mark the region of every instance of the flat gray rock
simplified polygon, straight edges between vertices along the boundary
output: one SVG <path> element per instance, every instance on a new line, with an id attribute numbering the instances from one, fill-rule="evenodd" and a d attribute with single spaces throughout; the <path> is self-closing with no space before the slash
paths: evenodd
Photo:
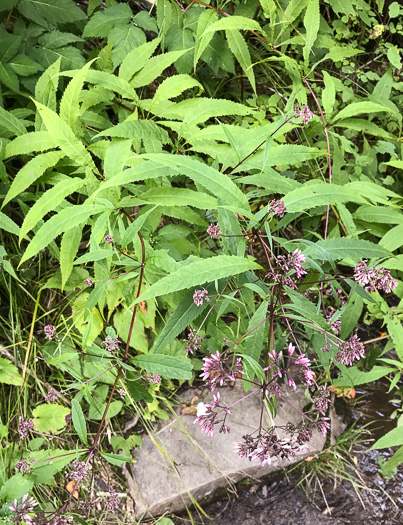
<path id="1" fill-rule="evenodd" d="M 154 517 L 167 512 L 177 512 L 182 510 L 194 500 L 200 501 L 212 495 L 219 488 L 230 486 L 246 477 L 259 478 L 321 451 L 326 439 L 316 431 L 307 451 L 299 452 L 293 461 L 283 461 L 273 460 L 271 464 L 263 467 L 256 461 L 250 461 L 246 458 L 240 459 L 234 450 L 234 443 L 242 441 L 242 436 L 251 433 L 257 429 L 261 412 L 261 393 L 251 396 L 231 408 L 231 414 L 227 419 L 227 423 L 231 430 L 231 434 L 220 434 L 217 427 L 213 437 L 201 432 L 200 424 L 194 424 L 195 415 L 178 415 L 165 424 L 152 438 L 146 436 L 133 468 L 135 484 L 131 491 L 135 504 L 136 519 L 143 516 Z M 285 400 L 279 401 L 275 421 L 276 426 L 283 426 L 289 421 L 295 424 L 300 422 L 300 414 L 290 406 L 287 401 L 300 410 L 307 403 L 302 390 L 296 392 L 290 391 L 284 394 Z M 240 399 L 243 395 L 241 382 L 237 382 L 236 388 L 220 388 L 221 400 L 228 406 Z M 204 389 L 197 402 L 212 403 L 212 394 L 208 389 Z M 270 412 L 265 408 L 263 415 L 264 426 L 268 427 L 272 426 Z M 195 394 L 195 390 L 189 390 L 182 396 L 183 400 L 189 402 Z"/>

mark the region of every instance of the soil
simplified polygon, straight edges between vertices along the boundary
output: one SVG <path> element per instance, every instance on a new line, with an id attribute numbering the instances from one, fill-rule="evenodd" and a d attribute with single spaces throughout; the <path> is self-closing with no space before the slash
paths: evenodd
<path id="1" fill-rule="evenodd" d="M 379 474 L 378 457 L 388 459 L 396 449 L 389 449 L 373 451 L 368 450 L 372 443 L 396 425 L 389 417 L 394 407 L 385 393 L 385 385 L 378 383 L 373 391 L 361 391 L 356 394 L 362 396 L 362 401 L 355 404 L 351 414 L 358 425 L 363 426 L 370 422 L 375 429 L 372 433 L 372 442 L 361 444 L 359 450 L 352 450 L 360 475 L 367 489 L 362 489 L 357 492 L 349 481 L 343 481 L 335 486 L 334 479 L 320 477 L 312 482 L 310 491 L 307 495 L 298 484 L 302 474 L 296 471 L 249 486 L 241 485 L 237 487 L 237 494 L 226 493 L 220 500 L 202 507 L 210 519 L 198 516 L 196 512 L 192 511 L 194 524 L 213 523 L 217 525 L 338 525 L 346 524 L 361 525 L 365 522 L 369 525 L 403 525 L 403 464 L 399 467 L 396 475 L 390 479 L 385 479 Z M 189 523 L 189 515 L 171 517 L 175 524 Z"/>

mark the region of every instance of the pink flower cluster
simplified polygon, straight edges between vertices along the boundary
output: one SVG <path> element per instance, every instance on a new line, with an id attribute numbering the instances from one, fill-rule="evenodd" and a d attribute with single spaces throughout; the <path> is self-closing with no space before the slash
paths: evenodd
<path id="1" fill-rule="evenodd" d="M 112 244 L 114 240 L 112 236 L 110 235 L 106 235 L 108 236 L 105 236 L 104 240 L 109 244 Z"/>
<path id="2" fill-rule="evenodd" d="M 288 271 L 294 270 L 297 278 L 299 278 L 307 273 L 306 269 L 301 265 L 306 262 L 306 258 L 298 248 L 291 254 L 287 254 L 287 256 L 279 255 L 281 256 L 276 257 L 276 261 L 280 268 L 283 270 L 284 274 L 290 272 Z"/>
<path id="3" fill-rule="evenodd" d="M 205 405 L 205 413 L 198 416 L 195 420 L 193 424 L 199 423 L 202 427 L 201 431 L 208 434 L 209 436 L 213 436 L 215 427 L 215 425 L 222 423 L 219 432 L 222 433 L 230 433 L 230 428 L 226 424 L 226 418 L 228 414 L 231 414 L 229 408 L 224 405 L 220 405 L 220 394 L 218 391 L 217 394 L 213 395 L 214 403 Z M 217 417 L 220 413 L 224 414 L 224 419 L 217 419 Z M 217 407 L 220 410 L 214 411 Z"/>
<path id="4" fill-rule="evenodd" d="M 110 352 L 117 351 L 119 350 L 119 346 L 121 342 L 116 335 L 116 337 L 107 336 L 104 341 L 103 340 L 101 344 Z"/>
<path id="5" fill-rule="evenodd" d="M 310 120 L 314 118 L 314 114 L 313 113 L 307 105 L 304 105 L 301 110 L 298 104 L 294 108 L 294 118 L 297 118 L 302 117 L 302 125 L 303 125 L 307 124 Z"/>
<path id="6" fill-rule="evenodd" d="M 71 463 L 72 471 L 69 473 L 65 472 L 65 475 L 71 480 L 75 480 L 77 484 L 78 483 L 82 480 L 89 475 L 88 467 L 87 463 L 83 462 L 81 462 L 77 459 L 76 459 Z"/>
<path id="7" fill-rule="evenodd" d="M 382 268 L 378 268 L 374 265 L 368 269 L 367 260 L 364 260 L 354 266 L 354 279 L 365 288 L 368 292 L 372 292 L 376 290 L 382 290 L 389 293 L 397 287 L 398 283 L 391 275 L 389 270 Z"/>
<path id="8" fill-rule="evenodd" d="M 146 378 L 150 383 L 154 384 L 158 384 L 161 382 L 161 378 L 159 374 L 147 374 Z"/>
<path id="9" fill-rule="evenodd" d="M 289 385 L 295 392 L 296 388 L 296 384 L 294 380 L 290 375 L 291 367 L 296 366 L 302 367 L 300 374 L 301 380 L 306 384 L 312 384 L 315 376 L 314 372 L 310 369 L 311 363 L 309 359 L 303 354 L 299 355 L 296 360 L 291 360 L 287 367 L 283 367 L 281 362 L 283 357 L 283 352 L 281 351 L 277 354 L 274 348 L 269 354 L 272 364 L 262 370 L 273 370 L 280 378 L 284 374 L 287 376 Z M 292 343 L 289 343 L 288 350 L 288 354 L 290 358 L 294 355 L 295 347 Z"/>
<path id="10" fill-rule="evenodd" d="M 282 218 L 286 212 L 286 207 L 283 201 L 281 200 L 272 200 L 269 205 L 268 212 L 269 214 L 273 214 L 278 215 L 278 217 Z"/>
<path id="11" fill-rule="evenodd" d="M 354 360 L 359 360 L 364 357 L 365 353 L 365 349 L 364 344 L 360 342 L 360 340 L 357 335 L 354 335 L 347 340 L 347 341 L 340 343 L 338 351 L 334 358 L 334 360 L 342 364 L 347 365 L 352 365 Z"/>
<path id="12" fill-rule="evenodd" d="M 19 524 L 23 521 L 25 524 L 30 525 L 34 523 L 34 518 L 30 516 L 34 509 L 38 504 L 32 497 L 28 498 L 28 494 L 25 494 L 22 498 L 20 505 L 17 499 L 14 499 L 11 507 L 9 507 L 11 511 L 16 515 L 11 521 L 13 523 Z"/>
<path id="13" fill-rule="evenodd" d="M 34 424 L 33 419 L 28 419 L 25 422 L 21 416 L 19 418 L 19 423 L 18 432 L 20 435 L 22 440 L 23 439 L 28 438 L 29 434 L 30 431 L 34 428 Z"/>
<path id="14" fill-rule="evenodd" d="M 196 329 L 189 329 L 189 331 L 188 338 L 183 340 L 183 341 L 187 343 L 185 349 L 187 355 L 192 354 L 200 349 L 202 343 L 204 339 L 203 337 L 199 335 Z"/>
<path id="15" fill-rule="evenodd" d="M 46 339 L 51 340 L 55 337 L 56 333 L 56 327 L 52 325 L 47 325 L 46 327 L 45 325 L 44 331 L 46 338 Z"/>
<path id="16" fill-rule="evenodd" d="M 205 290 L 195 290 L 193 297 L 194 303 L 198 306 L 204 305 L 203 304 L 204 300 L 207 302 L 211 301 L 210 300 L 207 295 L 208 293 L 208 291 L 204 289 Z"/>
<path id="17" fill-rule="evenodd" d="M 212 224 L 211 223 L 207 229 L 207 232 L 210 236 L 212 239 L 216 239 L 220 237 L 222 234 L 222 232 L 218 224 L 216 225 Z"/>
<path id="18" fill-rule="evenodd" d="M 204 363 L 202 368 L 203 372 L 200 375 L 205 382 L 210 385 L 212 392 L 218 384 L 222 385 L 227 381 L 234 382 L 238 373 L 243 375 L 242 366 L 242 362 L 241 358 L 236 358 L 235 363 L 229 372 L 226 371 L 224 367 L 228 359 L 222 356 L 218 350 L 216 354 L 212 354 L 208 357 L 203 358 Z"/>

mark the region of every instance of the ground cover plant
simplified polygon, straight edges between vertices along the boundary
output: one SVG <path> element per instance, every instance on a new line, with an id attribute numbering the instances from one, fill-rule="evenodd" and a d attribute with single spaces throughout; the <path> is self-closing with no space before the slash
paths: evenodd
<path id="1" fill-rule="evenodd" d="M 2 0 L 0 11 L 1 260 L 0 435 L 0 520 L 5 523 L 82 523 L 101 512 L 117 512 L 121 497 L 113 473 L 132 460 L 131 451 L 141 444 L 141 436 L 124 437 L 123 424 L 130 415 L 139 414 L 145 429 L 152 433 L 153 420 L 167 419 L 177 388 L 199 380 L 212 387 L 212 402 L 196 422 L 207 433 L 231 431 L 231 409 L 218 389 L 227 382 L 242 381 L 245 396 L 259 395 L 274 417 L 277 403 L 287 389 L 302 389 L 308 400 L 299 426 L 262 428 L 261 423 L 234 448 L 241 462 L 289 458 L 308 446 L 314 432 L 327 433 L 330 391 L 342 394 L 384 377 L 400 401 L 403 362 L 402 295 L 403 246 L 401 109 L 402 105 L 401 49 L 403 10 L 397 2 L 355 0 L 350 2 L 306 0 L 216 3 L 159 1 L 155 6 L 113 1 L 77 3 L 68 0 Z M 403 433 L 399 425 L 373 445 L 377 448 L 403 445 Z M 381 468 L 389 476 L 403 459 L 403 447 Z M 108 480 L 108 491 L 99 496 L 94 481 L 98 471 Z"/>

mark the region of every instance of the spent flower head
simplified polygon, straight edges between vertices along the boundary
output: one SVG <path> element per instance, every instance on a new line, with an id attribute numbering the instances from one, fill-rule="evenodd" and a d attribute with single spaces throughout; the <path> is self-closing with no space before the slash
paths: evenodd
<path id="1" fill-rule="evenodd" d="M 120 497 L 116 491 L 112 490 L 109 494 L 109 496 L 105 504 L 108 511 L 112 513 L 116 512 L 118 510 L 120 503 Z"/>
<path id="2" fill-rule="evenodd" d="M 273 214 L 278 215 L 279 218 L 282 218 L 286 212 L 286 207 L 283 201 L 281 200 L 272 200 L 269 205 L 268 212 L 269 214 Z"/>
<path id="3" fill-rule="evenodd" d="M 354 360 L 359 360 L 364 357 L 365 353 L 365 349 L 364 345 L 360 340 L 357 335 L 354 335 L 346 341 L 341 343 L 339 347 L 338 351 L 334 358 L 335 361 L 349 366 L 352 365 Z"/>
<path id="4" fill-rule="evenodd" d="M 201 345 L 204 339 L 203 337 L 199 335 L 197 330 L 195 329 L 189 329 L 189 331 L 188 338 L 183 340 L 183 341 L 187 343 L 185 349 L 187 356 L 190 352 L 192 354 L 200 349 Z"/>
<path id="5" fill-rule="evenodd" d="M 34 428 L 34 424 L 33 419 L 23 420 L 23 419 L 20 415 L 19 420 L 19 424 L 18 431 L 22 439 L 26 439 L 29 435 L 29 431 L 30 431 Z"/>
<path id="6" fill-rule="evenodd" d="M 71 463 L 70 467 L 72 468 L 71 473 L 65 472 L 66 477 L 71 480 L 75 480 L 77 484 L 78 483 L 82 480 L 89 475 L 89 473 L 88 466 L 86 462 L 82 462 L 77 459 L 76 459 Z"/>
<path id="7" fill-rule="evenodd" d="M 35 463 L 35 459 L 33 457 L 29 457 L 27 458 L 23 458 L 17 461 L 15 468 L 24 477 L 26 473 L 30 474 L 33 473 L 33 469 L 31 465 Z"/>
<path id="8" fill-rule="evenodd" d="M 104 341 L 103 340 L 101 344 L 110 352 L 117 351 L 119 350 L 119 346 L 121 342 L 118 338 L 118 337 L 107 336 Z"/>
<path id="9" fill-rule="evenodd" d="M 54 403 L 57 401 L 58 397 L 56 392 L 52 387 L 48 392 L 45 397 L 45 401 L 46 401 L 50 403 Z"/>

